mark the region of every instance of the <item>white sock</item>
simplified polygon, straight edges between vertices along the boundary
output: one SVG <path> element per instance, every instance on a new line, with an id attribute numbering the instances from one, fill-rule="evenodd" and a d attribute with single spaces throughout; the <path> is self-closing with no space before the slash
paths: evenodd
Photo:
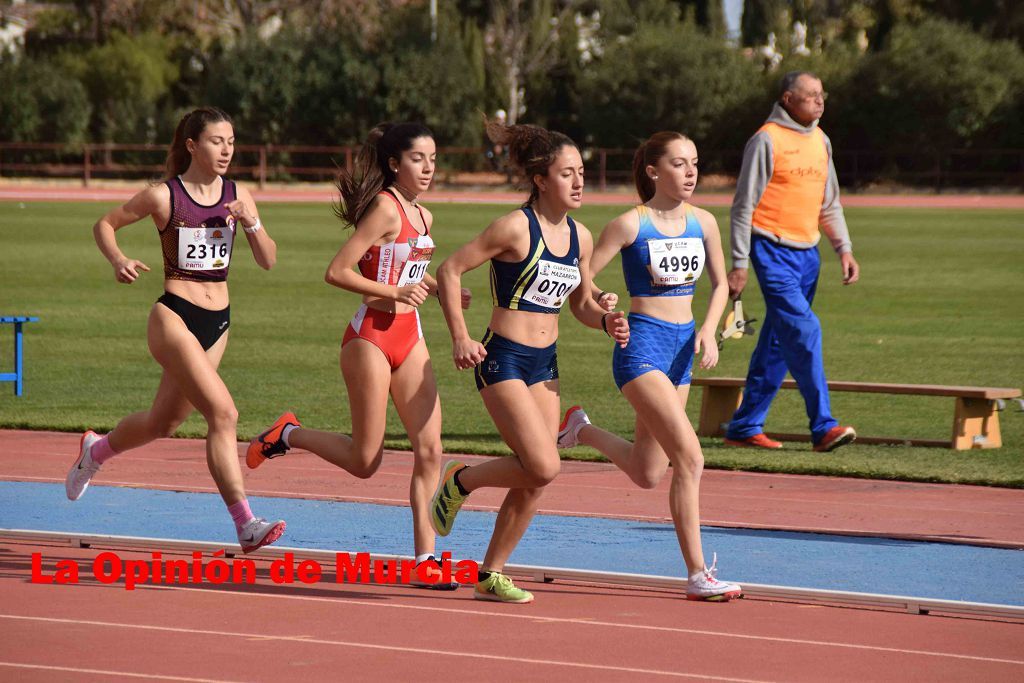
<path id="1" fill-rule="evenodd" d="M 426 553 L 415 556 L 415 562 L 417 565 L 433 556 L 433 553 Z"/>
<path id="2" fill-rule="evenodd" d="M 282 431 L 282 440 L 286 446 L 286 447 L 290 448 L 289 437 L 290 433 L 294 430 L 299 426 L 290 424 L 284 427 Z"/>

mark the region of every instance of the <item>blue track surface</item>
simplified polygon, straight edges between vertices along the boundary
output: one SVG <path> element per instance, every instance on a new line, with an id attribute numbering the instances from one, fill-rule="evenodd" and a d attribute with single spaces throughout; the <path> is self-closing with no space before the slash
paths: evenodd
<path id="1" fill-rule="evenodd" d="M 733 581 L 992 603 L 1024 606 L 1024 551 L 946 544 L 803 533 L 703 528 L 705 555 L 718 552 L 721 578 Z M 79 502 L 67 501 L 62 485 L 0 481 L 0 527 L 236 543 L 233 526 L 219 497 L 212 494 L 169 492 L 101 486 L 92 487 Z M 672 525 L 611 519 L 538 515 L 511 559 L 511 563 L 674 576 L 685 574 Z M 257 516 L 286 519 L 289 527 L 281 543 L 293 547 L 412 555 L 411 510 L 402 507 L 283 498 L 252 497 L 249 502 Z M 450 538 L 438 540 L 438 550 L 450 550 L 455 558 L 481 559 L 494 524 L 495 513 L 462 511 Z"/>

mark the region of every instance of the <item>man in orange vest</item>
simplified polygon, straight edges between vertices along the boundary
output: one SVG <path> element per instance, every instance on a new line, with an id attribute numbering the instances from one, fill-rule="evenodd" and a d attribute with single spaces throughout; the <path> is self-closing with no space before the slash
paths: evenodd
<path id="1" fill-rule="evenodd" d="M 827 453 L 856 439 L 854 428 L 840 425 L 832 416 L 823 362 L 821 325 L 811 308 L 820 270 L 819 225 L 840 258 L 844 285 L 857 282 L 859 274 L 839 196 L 839 188 L 829 139 L 818 127 L 826 96 L 820 79 L 808 72 L 791 72 L 782 79 L 780 98 L 765 124 L 747 142 L 731 214 L 733 269 L 727 274 L 731 297 L 737 298 L 747 283 L 748 263 L 753 266 L 765 298 L 766 314 L 759 339 L 751 359 L 743 399 L 727 429 L 726 445 L 776 449 L 783 445 L 764 435 L 764 425 L 770 406 L 788 370 L 798 385 L 805 402 L 814 450 Z"/>

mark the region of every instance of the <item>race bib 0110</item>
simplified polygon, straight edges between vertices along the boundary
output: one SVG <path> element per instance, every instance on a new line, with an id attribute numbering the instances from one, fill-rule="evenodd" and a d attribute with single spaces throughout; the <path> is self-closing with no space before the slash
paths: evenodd
<path id="1" fill-rule="evenodd" d="M 421 236 L 417 241 L 416 245 L 410 246 L 409 253 L 398 280 L 397 286 L 403 286 L 417 284 L 424 279 L 434 251 L 434 245 L 432 240 L 425 236 Z"/>

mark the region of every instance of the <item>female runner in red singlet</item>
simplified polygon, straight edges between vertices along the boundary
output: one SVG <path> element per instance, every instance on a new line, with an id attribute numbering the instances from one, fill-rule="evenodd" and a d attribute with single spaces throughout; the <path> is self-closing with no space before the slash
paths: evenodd
<path id="1" fill-rule="evenodd" d="M 389 394 L 408 433 L 415 457 L 410 491 L 417 570 L 417 585 L 453 589 L 457 584 L 439 583 L 440 571 L 434 558 L 435 538 L 428 511 L 433 485 L 439 476 L 441 453 L 441 412 L 436 383 L 419 320 L 418 307 L 437 290 L 435 279 L 426 272 L 434 250 L 431 213 L 417 203 L 417 197 L 429 187 L 435 168 L 436 147 L 431 131 L 421 123 L 386 124 L 374 127 L 360 153 L 356 173 L 340 172 L 338 182 L 341 199 L 339 218 L 356 228 L 329 265 L 325 279 L 332 285 L 363 295 L 363 302 L 344 334 L 339 362 L 350 398 L 352 437 L 304 428 L 293 413 L 285 413 L 268 429 L 250 443 L 246 458 L 251 469 L 296 447 L 308 450 L 359 478 L 370 478 L 381 465 Z M 469 290 L 462 290 L 462 307 L 469 306 Z"/>

